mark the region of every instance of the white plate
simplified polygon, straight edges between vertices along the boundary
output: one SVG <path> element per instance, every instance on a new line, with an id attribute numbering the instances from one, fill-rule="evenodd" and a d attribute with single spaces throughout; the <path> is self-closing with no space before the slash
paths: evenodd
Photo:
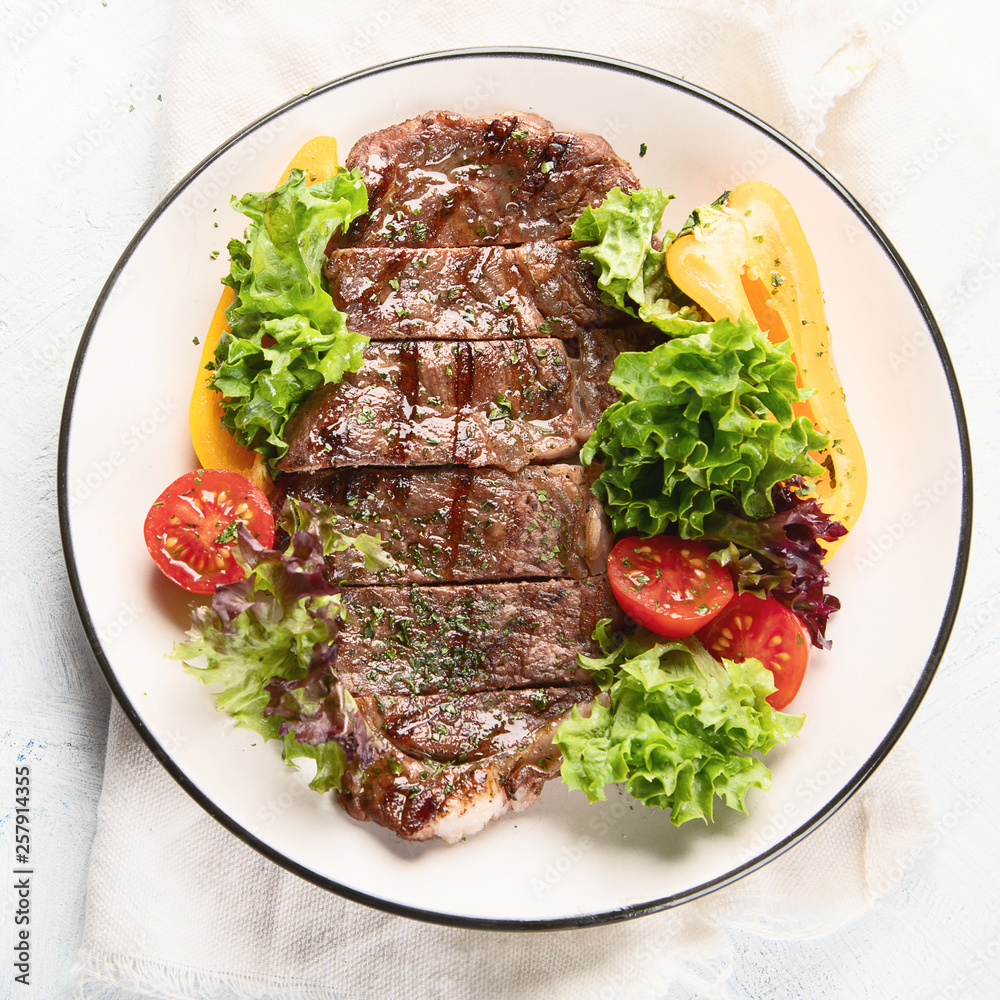
<path id="1" fill-rule="evenodd" d="M 952 626 L 967 560 L 971 483 L 967 437 L 957 386 L 937 326 L 912 278 L 882 234 L 843 188 L 790 142 L 736 108 L 675 78 L 599 58 L 528 50 L 437 54 L 368 70 L 301 96 L 242 131 L 196 168 L 158 207 L 125 252 L 100 296 L 83 336 L 67 395 L 60 451 L 60 510 L 68 567 L 83 622 L 111 688 L 153 751 L 192 796 L 238 836 L 283 866 L 341 894 L 396 912 L 440 922 L 495 927 L 580 925 L 613 920 L 674 905 L 727 883 L 779 854 L 813 829 L 856 791 L 898 738 L 929 684 Z M 832 653 L 817 653 L 794 708 L 809 716 L 800 738 L 770 755 L 774 787 L 750 796 L 751 818 L 719 808 L 715 825 L 672 828 L 667 815 L 618 795 L 595 807 L 554 780 L 534 807 L 456 846 L 403 843 L 383 829 L 350 820 L 335 803 L 306 789 L 306 776 L 283 765 L 277 746 L 229 725 L 202 684 L 164 656 L 186 627 L 186 600 L 152 568 L 141 537 L 145 511 L 165 485 L 196 464 L 187 431 L 187 405 L 203 336 L 219 297 L 228 238 L 241 235 L 245 220 L 229 209 L 229 195 L 269 188 L 299 145 L 318 133 L 336 135 L 344 155 L 359 135 L 433 108 L 480 114 L 531 109 L 565 129 L 603 133 L 645 182 L 675 193 L 664 224 L 677 229 L 690 210 L 751 176 L 781 188 L 795 207 L 820 265 L 839 370 L 868 462 L 870 486 L 863 517 L 831 564 L 832 588 L 845 607 L 831 624 Z"/>

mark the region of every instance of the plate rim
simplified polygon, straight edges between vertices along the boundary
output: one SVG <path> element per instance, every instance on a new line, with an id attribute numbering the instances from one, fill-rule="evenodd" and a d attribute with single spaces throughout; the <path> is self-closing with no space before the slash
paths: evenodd
<path id="1" fill-rule="evenodd" d="M 914 716 L 938 668 L 957 617 L 971 550 L 973 491 L 971 446 L 965 411 L 952 361 L 938 324 L 911 271 L 872 216 L 828 169 L 779 131 L 736 104 L 704 88 L 663 71 L 613 57 L 569 49 L 521 46 L 484 46 L 440 50 L 379 63 L 339 77 L 293 97 L 237 131 L 189 170 L 167 193 L 140 226 L 116 262 L 100 292 L 85 324 L 67 383 L 60 423 L 57 463 L 57 491 L 60 537 L 72 594 L 87 640 L 114 698 L 155 758 L 201 808 L 247 845 L 282 868 L 341 897 L 391 914 L 438 925 L 481 930 L 540 931 L 606 925 L 669 909 L 721 889 L 774 860 L 817 829 L 857 792 L 888 754 Z M 705 101 L 759 130 L 803 163 L 843 200 L 872 235 L 897 271 L 929 330 L 946 379 L 954 413 L 962 463 L 961 518 L 955 568 L 940 627 L 920 675 L 890 730 L 864 763 L 819 812 L 766 851 L 711 880 L 669 896 L 596 913 L 541 919 L 508 919 L 451 914 L 395 902 L 351 888 L 310 870 L 259 839 L 197 788 L 143 722 L 124 691 L 104 651 L 88 609 L 75 560 L 70 524 L 68 479 L 69 441 L 76 392 L 87 350 L 105 304 L 119 276 L 154 223 L 205 168 L 248 135 L 299 104 L 356 81 L 414 65 L 460 59 L 495 58 L 563 61 L 641 77 Z"/>

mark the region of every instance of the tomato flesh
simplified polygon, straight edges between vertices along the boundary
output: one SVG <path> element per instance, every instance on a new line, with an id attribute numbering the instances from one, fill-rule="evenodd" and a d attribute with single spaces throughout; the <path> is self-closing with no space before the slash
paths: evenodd
<path id="1" fill-rule="evenodd" d="M 710 556 L 713 550 L 705 543 L 684 540 L 674 536 L 662 535 L 647 539 L 633 536 L 622 539 L 613 547 L 608 560 L 609 582 L 619 604 L 629 617 L 658 635 L 668 638 L 681 638 L 691 635 L 722 611 L 733 597 L 733 586 L 729 571 Z"/>
<path id="2" fill-rule="evenodd" d="M 259 488 L 237 473 L 225 470 L 199 470 L 185 474 L 165 489 L 151 507 L 144 524 L 144 537 L 148 551 L 156 564 L 167 577 L 186 590 L 196 593 L 212 593 L 218 585 L 242 579 L 245 573 L 233 555 L 238 524 L 243 523 L 254 537 L 265 547 L 273 546 L 275 529 L 272 511 L 266 496 Z"/>
<path id="3" fill-rule="evenodd" d="M 811 649 L 809 634 L 796 615 L 773 597 L 760 598 L 753 594 L 743 593 L 734 598 L 720 615 L 698 633 L 698 637 L 707 650 L 718 660 L 726 659 L 740 661 L 749 658 L 757 658 L 773 673 L 776 689 L 767 699 L 772 708 L 779 710 L 787 706 L 799 691 L 809 662 Z"/>

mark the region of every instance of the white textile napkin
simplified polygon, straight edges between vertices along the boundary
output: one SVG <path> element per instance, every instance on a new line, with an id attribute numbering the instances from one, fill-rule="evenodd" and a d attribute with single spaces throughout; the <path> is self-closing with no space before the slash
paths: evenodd
<path id="1" fill-rule="evenodd" d="M 113 985 L 158 998 L 446 998 L 450 1000 L 552 996 L 653 998 L 682 982 L 702 996 L 726 996 L 734 930 L 771 937 L 827 934 L 875 903 L 927 841 L 929 825 L 923 780 L 910 755 L 898 747 L 855 797 L 812 836 L 771 864 L 720 892 L 664 913 L 606 927 L 519 935 L 436 927 L 384 914 L 315 888 L 259 856 L 199 809 L 160 767 L 116 706 L 112 713 L 105 780 L 91 865 L 85 934 L 79 956 L 79 996 L 96 997 Z M 883 224 L 894 223 L 897 242 L 921 278 L 953 286 L 957 258 L 931 256 L 918 230 L 893 214 L 889 193 L 901 170 L 889 150 L 907 146 L 904 130 L 920 120 L 916 77 L 895 46 L 891 4 L 759 2 L 676 0 L 507 0 L 504 4 L 390 0 L 277 5 L 261 0 L 180 0 L 165 96 L 167 122 L 162 151 L 162 192 L 237 129 L 311 86 L 382 61 L 448 47 L 525 44 L 599 52 L 673 73 L 723 95 L 772 124 L 836 171 Z M 957 184 L 975 191 L 982 163 L 952 149 Z"/>
<path id="2" fill-rule="evenodd" d="M 727 931 L 748 930 L 767 938 L 812 938 L 837 929 L 893 889 L 931 838 L 922 777 L 906 749 L 897 748 L 862 790 L 802 844 L 730 887 L 672 910 L 605 927 L 520 934 L 439 927 L 383 913 L 342 899 L 289 874 L 242 843 L 198 807 L 163 770 L 116 704 L 112 711 L 106 772 L 91 863 L 85 934 L 77 970 L 80 996 L 97 999 L 109 984 L 165 1000 L 382 1000 L 524 1000 L 560 996 L 592 1000 L 655 1000 L 673 984 L 684 984 L 697 996 L 725 998 L 734 945 Z"/>

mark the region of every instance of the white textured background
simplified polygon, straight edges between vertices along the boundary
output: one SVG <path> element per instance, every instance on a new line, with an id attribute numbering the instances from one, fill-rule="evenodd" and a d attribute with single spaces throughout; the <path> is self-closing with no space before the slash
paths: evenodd
<path id="1" fill-rule="evenodd" d="M 171 98 L 165 86 L 173 4 L 129 0 L 23 0 L 0 4 L 0 157 L 4 211 L 0 211 L 0 336 L 3 419 L 3 696 L 0 700 L 0 873 L 13 867 L 10 844 L 14 762 L 23 758 L 33 767 L 33 985 L 26 990 L 13 982 L 12 878 L 0 896 L 0 997 L 59 1000 L 72 994 L 70 970 L 81 932 L 87 863 L 102 772 L 109 696 L 78 622 L 62 560 L 56 512 L 55 471 L 59 421 L 65 384 L 83 325 L 106 276 L 161 192 L 158 138 Z M 991 2 L 891 1 L 880 5 L 880 30 L 905 55 L 915 83 L 930 93 L 925 120 L 887 134 L 877 154 L 887 182 L 882 190 L 856 191 L 913 268 L 942 326 L 964 394 L 976 460 L 977 520 L 965 599 L 948 654 L 906 737 L 928 776 L 937 822 L 919 855 L 898 872 L 898 888 L 868 915 L 824 940 L 774 943 L 747 936 L 737 954 L 730 986 L 735 997 L 828 1000 L 835 998 L 994 998 L 1000 996 L 1000 825 L 996 659 L 1000 594 L 997 583 L 997 377 L 1000 372 L 1000 247 L 996 218 L 998 186 L 976 191 L 956 182 L 946 201 L 926 197 L 949 169 L 948 149 L 972 145 L 995 158 L 1000 138 L 1000 118 L 991 109 L 1000 92 L 1000 21 Z M 536 24 L 498 21 L 488 37 L 439 37 L 435 49 L 467 44 L 540 44 L 615 54 L 616 34 L 594 29 L 611 5 L 592 0 L 538 0 Z M 387 4 L 334 2 L 352 66 L 412 53 L 421 4 L 381 23 L 370 16 Z M 959 218 L 970 238 L 958 248 L 943 237 Z M 643 31 L 641 18 L 632 17 L 616 31 Z M 291 17 L 292 5 L 275 4 L 275 17 Z M 949 249 L 938 257 L 927 251 L 937 239 Z M 633 15 L 657 4 L 628 4 Z M 699 83 L 697 59 L 686 74 Z M 828 163 L 845 175 L 850 163 Z M 239 0 L 205 0 L 232 7 Z"/>

